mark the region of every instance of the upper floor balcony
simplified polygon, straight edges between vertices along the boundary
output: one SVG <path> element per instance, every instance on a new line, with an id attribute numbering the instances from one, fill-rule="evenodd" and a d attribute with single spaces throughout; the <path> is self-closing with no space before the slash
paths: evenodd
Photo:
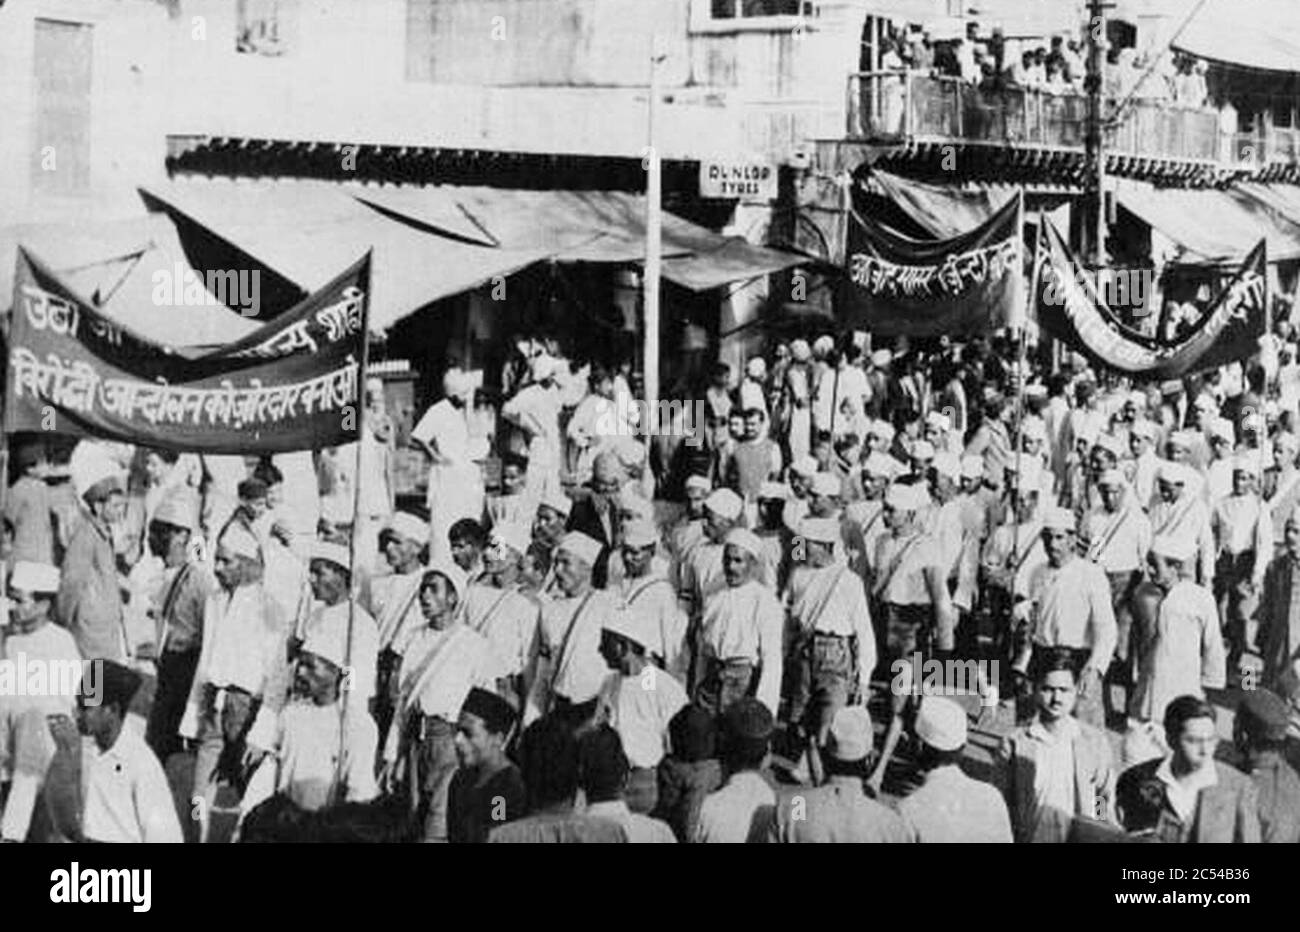
<path id="1" fill-rule="evenodd" d="M 958 149 L 978 154 L 984 164 L 1009 164 L 1077 172 L 1082 170 L 1089 102 L 1085 94 L 1012 86 L 993 88 L 977 86 L 960 79 L 906 71 L 857 73 L 849 77 L 847 102 L 847 140 L 939 157 Z M 1236 132 L 1234 117 L 1227 120 L 1219 109 L 1190 107 L 1169 102 L 1137 99 L 1126 102 L 1118 119 L 1108 119 L 1102 138 L 1108 173 L 1133 177 L 1176 177 L 1217 183 L 1236 176 L 1291 180 L 1300 175 L 1300 130 L 1266 125 L 1254 132 Z M 1113 114 L 1120 102 L 1107 99 L 1102 113 Z"/>

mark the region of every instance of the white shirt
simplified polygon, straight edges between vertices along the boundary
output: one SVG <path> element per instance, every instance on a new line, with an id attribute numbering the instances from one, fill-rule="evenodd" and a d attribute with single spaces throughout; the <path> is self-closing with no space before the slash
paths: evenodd
<path id="1" fill-rule="evenodd" d="M 470 461 L 468 421 L 465 408 L 458 408 L 445 398 L 430 406 L 411 433 L 411 438 L 435 447 L 438 454 L 452 465 L 462 465 Z"/>
<path id="2" fill-rule="evenodd" d="M 342 790 L 338 800 L 353 802 L 369 801 L 379 795 L 374 765 L 378 742 L 376 725 L 366 709 L 349 711 L 347 741 L 342 748 L 344 759 L 342 767 L 338 767 L 341 721 L 338 703 L 319 706 L 309 701 L 296 700 L 288 704 L 281 712 L 275 750 L 257 771 L 241 803 L 241 810 L 248 812 L 264 799 L 277 792 L 287 795 L 299 806 L 310 811 L 317 811 L 335 802 L 333 788 L 336 777 L 341 778 Z"/>
<path id="3" fill-rule="evenodd" d="M 492 585 L 474 584 L 469 587 L 465 600 L 466 609 L 465 622 L 488 639 L 496 652 L 499 666 L 511 675 L 522 674 L 531 663 L 535 652 L 540 614 L 538 605 L 515 589 L 499 589 Z"/>
<path id="4" fill-rule="evenodd" d="M 703 800 L 692 841 L 696 843 L 745 843 L 749 838 L 755 814 L 762 807 L 775 807 L 777 800 L 775 792 L 756 771 L 742 771 L 732 775 L 722 788 L 710 794 Z"/>
<path id="5" fill-rule="evenodd" d="M 638 674 L 628 676 L 615 672 L 606 679 L 600 694 L 600 707 L 604 712 L 610 725 L 619 734 L 625 754 L 633 768 L 655 768 L 669 751 L 669 722 L 689 702 L 685 690 L 671 675 L 652 665 L 648 665 Z"/>
<path id="6" fill-rule="evenodd" d="M 784 609 L 772 591 L 758 582 L 751 580 L 737 587 L 725 586 L 705 603 L 701 629 L 701 642 L 705 654 L 722 661 L 745 660 L 761 667 L 756 696 L 776 716 L 778 709 L 783 659 L 782 639 L 785 616 Z"/>
<path id="7" fill-rule="evenodd" d="M 22 672 L 22 662 L 44 665 L 47 688 L 44 695 L 0 695 L 0 703 L 16 710 L 35 709 L 44 715 L 62 714 L 75 715 L 77 694 L 81 679 L 81 655 L 71 634 L 51 621 L 30 632 L 10 634 L 0 642 L 0 657 L 14 662 L 14 677 L 29 675 Z"/>
<path id="8" fill-rule="evenodd" d="M 181 843 L 183 838 L 173 799 L 161 764 L 130 722 L 125 722 L 113 746 L 102 753 L 90 738 L 83 741 L 83 787 L 84 797 L 83 832 L 88 839 L 99 842 L 134 843 Z"/>
<path id="9" fill-rule="evenodd" d="M 1094 669 L 1104 672 L 1108 666 L 1117 641 L 1117 631 L 1109 582 L 1100 566 L 1075 556 L 1058 569 L 1046 564 L 1035 573 L 1030 586 L 1030 598 L 1035 603 L 1036 617 L 1034 640 L 1039 645 L 1089 649 L 1091 653 L 1089 663 Z"/>
<path id="10" fill-rule="evenodd" d="M 667 823 L 651 817 L 631 812 L 628 808 L 625 801 L 620 799 L 589 804 L 586 808 L 586 814 L 592 817 L 614 821 L 623 827 L 629 843 L 676 843 L 676 838 Z"/>
<path id="11" fill-rule="evenodd" d="M 1048 731 L 1037 718 L 1030 725 L 1027 732 L 1034 739 L 1035 757 L 1034 788 L 1034 810 L 1029 818 L 1036 831 L 1030 837 L 1037 841 L 1065 842 L 1064 837 L 1043 838 L 1037 833 L 1062 824 L 1069 826 L 1068 818 L 1073 816 L 1076 808 L 1075 768 L 1073 744 L 1080 731 L 1077 719 L 1066 716 L 1055 733 Z M 1065 820 L 1041 819 L 1047 809 L 1066 815 Z"/>

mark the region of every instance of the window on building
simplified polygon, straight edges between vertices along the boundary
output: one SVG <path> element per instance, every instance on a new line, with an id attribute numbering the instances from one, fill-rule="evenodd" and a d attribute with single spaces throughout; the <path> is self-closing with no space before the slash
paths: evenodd
<path id="1" fill-rule="evenodd" d="M 88 190 L 90 175 L 90 150 L 93 27 L 89 24 L 37 19 L 35 23 L 33 69 L 35 93 L 34 135 L 32 149 L 32 186 L 35 191 L 53 194 L 77 194 Z"/>
<path id="2" fill-rule="evenodd" d="M 813 3 L 809 0 L 711 0 L 712 19 L 727 19 L 757 17 L 811 15 Z"/>
<path id="3" fill-rule="evenodd" d="M 275 56 L 287 54 L 293 43 L 297 22 L 298 0 L 237 0 L 236 51 L 242 53 Z"/>

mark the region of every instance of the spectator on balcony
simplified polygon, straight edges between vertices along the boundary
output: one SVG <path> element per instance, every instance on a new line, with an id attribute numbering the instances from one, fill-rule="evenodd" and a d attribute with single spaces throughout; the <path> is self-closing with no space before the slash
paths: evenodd
<path id="1" fill-rule="evenodd" d="M 935 58 L 928 32 L 923 31 L 909 35 L 908 50 L 909 63 L 911 70 L 926 74 L 930 74 L 934 70 Z"/>
<path id="2" fill-rule="evenodd" d="M 1207 67 L 1205 61 L 1197 61 L 1187 58 L 1182 61 L 1180 70 L 1174 81 L 1174 98 L 1178 103 L 1191 108 L 1202 108 L 1206 106 L 1208 94 L 1204 74 Z"/>
<path id="3" fill-rule="evenodd" d="M 1052 94 L 1063 94 L 1071 90 L 1065 74 L 1065 66 L 1062 60 L 1049 58 L 1047 62 L 1044 89 Z"/>
<path id="4" fill-rule="evenodd" d="M 1081 44 L 1078 39 L 1072 38 L 1066 43 L 1066 48 L 1063 54 L 1066 67 L 1067 79 L 1074 88 L 1079 91 L 1083 91 L 1083 82 L 1087 72 L 1086 64 L 1081 49 Z"/>
<path id="5" fill-rule="evenodd" d="M 975 44 L 965 39 L 959 39 L 953 45 L 953 56 L 957 58 L 957 77 L 970 84 L 978 83 L 980 76 L 979 64 L 975 56 Z"/>
<path id="6" fill-rule="evenodd" d="M 880 105 L 881 111 L 881 130 L 888 135 L 901 134 L 904 114 L 905 78 L 900 76 L 881 78 L 882 84 Z M 904 70 L 904 63 L 893 40 L 882 40 L 880 66 L 882 71 L 895 72 Z"/>

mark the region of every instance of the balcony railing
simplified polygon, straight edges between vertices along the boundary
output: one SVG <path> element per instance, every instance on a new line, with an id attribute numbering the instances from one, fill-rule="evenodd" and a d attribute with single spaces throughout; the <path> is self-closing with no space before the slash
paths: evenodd
<path id="1" fill-rule="evenodd" d="M 1010 86 L 998 89 L 981 88 L 959 79 L 904 71 L 851 74 L 848 91 L 848 137 L 880 142 L 903 141 L 978 143 L 1021 148 L 1072 150 L 1084 147 L 1088 102 L 1084 95 Z M 1300 163 L 1300 130 L 1270 128 L 1258 134 L 1237 134 L 1220 130 L 1220 111 L 1139 100 L 1129 102 L 1120 121 L 1106 129 L 1104 145 L 1109 153 L 1149 158 L 1161 158 L 1216 166 L 1233 165 L 1248 168 Z M 1114 112 L 1116 101 L 1106 101 L 1105 112 Z"/>

